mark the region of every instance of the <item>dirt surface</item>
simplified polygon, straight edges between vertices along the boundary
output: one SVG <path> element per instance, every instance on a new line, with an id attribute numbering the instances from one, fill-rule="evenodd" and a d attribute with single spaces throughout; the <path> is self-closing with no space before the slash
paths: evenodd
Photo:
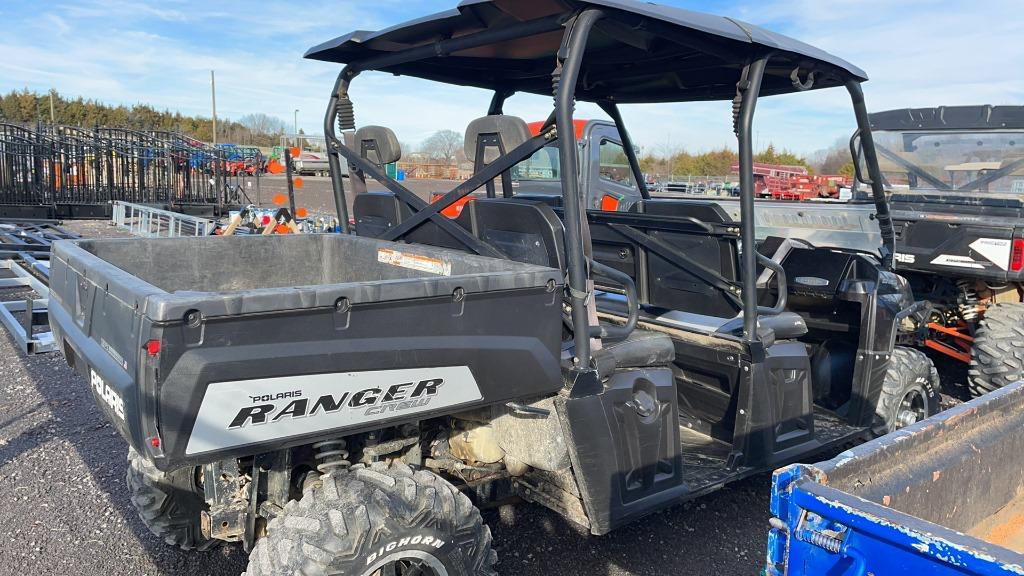
<path id="1" fill-rule="evenodd" d="M 1020 492 L 1018 496 L 995 513 L 972 528 L 968 534 L 996 545 L 1004 547 L 1020 553 L 1024 553 L 1024 492 Z"/>

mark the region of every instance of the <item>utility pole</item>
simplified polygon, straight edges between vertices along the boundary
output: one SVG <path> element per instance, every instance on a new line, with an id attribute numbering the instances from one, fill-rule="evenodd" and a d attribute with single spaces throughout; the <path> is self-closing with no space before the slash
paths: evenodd
<path id="1" fill-rule="evenodd" d="M 296 140 L 298 140 L 298 134 L 297 115 L 299 111 L 299 109 L 295 109 L 294 112 L 294 134 L 296 134 Z"/>
<path id="2" fill-rule="evenodd" d="M 49 94 L 49 100 L 50 110 L 51 124 L 55 124 L 55 116 L 54 95 L 54 91 L 52 88 Z"/>
<path id="3" fill-rule="evenodd" d="M 213 69 L 211 72 L 211 85 L 212 107 L 212 135 L 213 145 L 216 146 L 217 142 L 217 125 L 216 102 L 215 77 Z"/>

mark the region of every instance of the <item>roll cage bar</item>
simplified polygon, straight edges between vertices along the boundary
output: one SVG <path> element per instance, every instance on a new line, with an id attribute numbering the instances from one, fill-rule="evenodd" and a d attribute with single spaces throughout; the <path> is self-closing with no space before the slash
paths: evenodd
<path id="1" fill-rule="evenodd" d="M 559 138 L 563 134 L 574 134 L 573 116 L 580 73 L 591 31 L 606 15 L 605 8 L 589 6 L 575 12 L 506 25 L 348 63 L 337 77 L 324 121 L 334 195 L 343 233 L 350 233 L 345 187 L 341 175 L 341 158 L 350 163 L 353 193 L 365 192 L 365 174 L 375 179 L 416 212 L 384 237 L 395 241 L 429 220 L 479 255 L 502 257 L 495 249 L 443 215 L 441 211 L 482 187 L 545 146 L 555 144 L 559 145 L 568 298 L 571 305 L 571 326 L 591 326 L 587 306 L 592 297 L 591 275 L 598 273 L 590 256 L 589 230 L 577 168 L 578 160 L 573 137 Z M 559 30 L 564 29 L 551 76 L 555 99 L 554 110 L 537 135 L 481 169 L 477 174 L 429 204 L 392 178 L 339 137 L 337 129 L 350 136 L 356 128 L 354 110 L 348 91 L 351 82 L 361 71 L 385 68 Z M 741 249 L 743 338 L 754 354 L 764 354 L 757 330 L 758 313 L 776 313 L 780 310 L 757 307 L 757 264 L 773 266 L 756 252 L 755 234 L 752 124 L 768 61 L 777 56 L 777 51 L 754 44 L 752 53 L 747 55 L 737 82 L 734 102 L 734 129 L 738 140 L 741 195 Z M 868 174 L 857 174 L 870 187 L 883 242 L 881 250 L 882 266 L 891 269 L 895 237 L 859 77 L 844 70 L 842 82 L 851 97 L 858 129 L 855 137 L 864 156 Z M 591 362 L 591 338 L 601 333 L 594 327 L 590 330 L 573 330 L 575 351 L 572 395 L 588 393 L 600 383 Z M 615 123 L 621 137 L 629 165 L 644 198 L 649 198 L 636 154 L 613 98 L 597 102 Z M 814 85 L 814 71 L 808 72 L 801 81 L 799 65 L 791 72 L 793 91 L 805 91 Z M 489 114 L 502 114 L 505 100 L 516 91 L 498 87 L 489 106 Z"/>

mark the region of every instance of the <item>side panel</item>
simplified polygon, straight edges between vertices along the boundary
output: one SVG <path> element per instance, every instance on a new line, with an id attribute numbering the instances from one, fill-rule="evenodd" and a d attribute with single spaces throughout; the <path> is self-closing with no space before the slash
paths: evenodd
<path id="1" fill-rule="evenodd" d="M 926 574 L 930 576 L 995 576 L 1024 574 L 1024 556 L 945 528 L 924 522 L 876 503 L 861 500 L 809 480 L 796 480 L 796 485 L 787 488 L 787 482 L 804 475 L 814 474 L 796 466 L 776 472 L 773 482 L 773 510 L 778 516 L 772 523 L 765 574 L 769 576 L 867 576 L 903 576 L 909 574 Z M 786 508 L 781 517 L 775 512 L 777 505 Z"/>
<path id="2" fill-rule="evenodd" d="M 458 303 L 447 297 L 351 306 L 347 312 L 330 309 L 206 321 L 198 327 L 171 325 L 162 331 L 161 376 L 157 388 L 160 427 L 168 462 L 156 464 L 170 466 L 261 452 L 432 417 L 527 396 L 539 396 L 556 392 L 563 385 L 559 365 L 561 317 L 551 309 L 560 305 L 560 295 L 537 289 L 468 295 Z M 246 407 L 271 405 L 275 417 L 293 408 L 278 423 L 303 408 L 294 400 L 306 400 L 306 428 L 274 433 L 263 439 L 234 439 L 224 444 L 202 439 L 195 445 L 207 447 L 201 455 L 185 453 L 192 434 L 212 434 L 220 438 L 246 435 L 245 427 L 230 429 L 230 422 L 216 421 L 224 428 L 214 433 L 195 424 L 208 395 L 226 382 L 233 382 L 240 395 L 248 385 L 253 389 Z M 431 401 L 421 406 L 397 405 L 363 421 L 339 419 L 342 412 L 372 401 L 379 406 L 393 385 L 414 384 L 393 392 L 392 399 L 413 394 L 419 385 L 440 378 L 444 380 Z M 311 413 L 318 400 L 337 404 L 345 393 L 348 409 Z M 371 384 L 369 372 L 416 370 L 386 375 L 387 388 Z M 301 378 L 303 386 L 268 387 L 267 380 Z M 299 391 L 299 396 L 275 398 Z M 353 378 L 347 373 L 364 373 Z"/>
<path id="3" fill-rule="evenodd" d="M 578 398 L 559 398 L 556 404 L 566 429 L 571 459 L 594 535 L 603 534 L 631 520 L 674 502 L 687 491 L 683 481 L 676 391 L 670 369 L 622 370 L 607 381 L 601 394 Z"/>
<path id="4" fill-rule="evenodd" d="M 1021 279 L 1022 272 L 1010 272 L 1012 245 L 1015 234 L 1015 221 L 1004 218 L 989 218 L 978 215 L 932 213 L 918 213 L 895 211 L 894 224 L 897 230 L 896 257 L 898 268 L 960 277 L 981 278 L 1002 282 Z"/>
<path id="5" fill-rule="evenodd" d="M 150 437 L 159 433 L 163 454 L 153 454 L 155 464 L 163 470 L 272 450 L 404 423 L 518 398 L 551 394 L 562 388 L 559 355 L 561 339 L 560 292 L 533 288 L 468 294 L 461 300 L 443 297 L 351 305 L 350 309 L 320 308 L 202 319 L 192 327 L 180 322 L 154 326 L 145 321 L 117 324 L 134 327 L 137 370 L 127 370 L 65 310 L 65 305 L 53 305 L 54 330 L 75 369 L 88 379 L 93 373 L 124 402 L 124 420 L 111 411 L 107 416 L 136 449 L 145 450 Z M 152 339 L 161 342 L 158 356 L 148 358 L 140 344 Z M 361 418 L 339 418 L 341 413 L 365 406 Z M 388 382 L 369 380 L 365 373 L 384 371 Z M 248 408 L 244 426 L 230 428 L 236 416 Z M 304 426 L 282 430 L 285 420 L 304 420 Z M 251 431 L 261 426 L 270 432 L 251 435 Z M 219 414 L 217 408 L 235 411 L 235 415 Z M 202 412 L 205 420 L 196 428 L 197 415 Z M 415 403 L 410 397 L 424 384 Z M 89 317 L 103 318 L 102 308 Z M 188 453 L 193 434 L 200 434 Z M 203 410 L 209 392 L 212 405 Z M 223 398 L 235 395 L 230 407 Z M 313 414 L 313 407 L 322 399 L 321 408 Z M 270 419 L 257 424 L 260 414 Z M 372 407 L 380 413 L 366 414 Z"/>
<path id="6" fill-rule="evenodd" d="M 334 429 L 364 426 L 390 416 L 409 416 L 439 409 L 465 405 L 482 399 L 480 388 L 468 366 L 441 366 L 427 368 L 342 372 L 220 382 L 209 384 L 184 453 L 189 456 L 251 444 L 271 442 Z"/>
<path id="7" fill-rule="evenodd" d="M 1024 488 L 1024 465 L 1018 456 L 1024 448 L 1024 382 L 1019 382 L 896 432 L 855 447 L 826 462 L 812 466 L 797 465 L 777 470 L 773 477 L 772 514 L 766 573 L 775 576 L 820 575 L 851 576 L 903 574 L 970 575 L 1024 574 L 1024 555 L 1000 546 L 1020 541 L 1019 517 L 1008 520 L 1002 513 L 1013 508 Z M 989 542 L 964 534 L 982 534 Z"/>

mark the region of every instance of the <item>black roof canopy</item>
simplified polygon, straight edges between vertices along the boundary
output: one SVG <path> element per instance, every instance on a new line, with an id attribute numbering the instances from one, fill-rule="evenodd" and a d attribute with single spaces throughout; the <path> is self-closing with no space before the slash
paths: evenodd
<path id="1" fill-rule="evenodd" d="M 631 0 L 464 0 L 456 8 L 378 31 L 355 31 L 309 49 L 306 58 L 349 64 L 361 70 L 370 69 L 460 85 L 552 95 L 551 74 L 563 34 L 562 24 L 583 8 L 601 7 L 606 16 L 591 33 L 576 95 L 578 99 L 591 101 L 654 102 L 733 99 L 742 66 L 751 58 L 773 52 L 761 90 L 762 95 L 796 92 L 789 75 L 799 65 L 801 81 L 810 70 L 815 72 L 814 89 L 842 85 L 847 79 L 866 80 L 864 72 L 843 60 L 797 40 L 729 18 Z M 528 37 L 500 40 L 482 46 L 446 53 L 429 49 L 442 46 L 436 43 L 489 30 L 512 29 L 534 23 L 534 30 Z M 413 49 L 427 50 L 414 59 L 402 61 L 396 54 Z"/>
<path id="2" fill-rule="evenodd" d="M 979 130 L 1020 129 L 1024 128 L 1024 106 L 1007 106 L 976 105 L 972 106 L 943 106 L 931 108 L 908 108 L 876 112 L 869 115 L 872 130 L 890 130 L 895 131 L 918 130 Z"/>

